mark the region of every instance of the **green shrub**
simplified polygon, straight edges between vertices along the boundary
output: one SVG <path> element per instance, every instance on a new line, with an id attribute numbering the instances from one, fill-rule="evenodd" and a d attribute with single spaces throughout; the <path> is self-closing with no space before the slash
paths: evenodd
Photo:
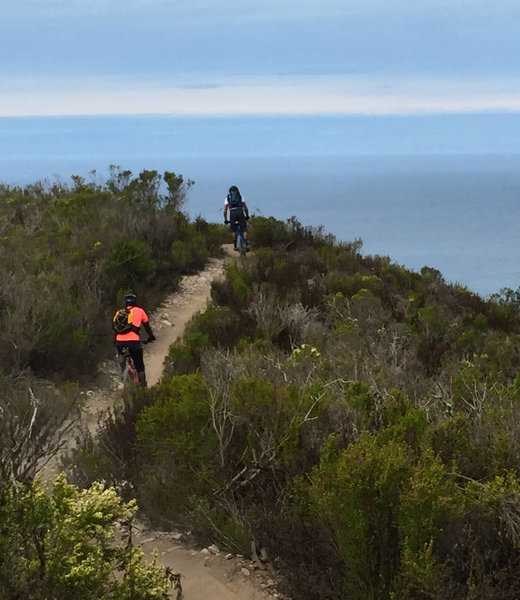
<path id="1" fill-rule="evenodd" d="M 178 375 L 192 373 L 199 368 L 203 353 L 210 347 L 217 347 L 229 350 L 247 332 L 243 326 L 239 315 L 235 315 L 229 308 L 209 306 L 204 312 L 196 314 L 188 324 L 181 339 L 171 345 L 165 361 L 165 368 L 164 372 L 168 375 Z"/>
<path id="2" fill-rule="evenodd" d="M 143 410 L 136 424 L 138 446 L 147 466 L 141 465 L 142 470 L 135 476 L 141 483 L 142 494 L 140 501 L 144 502 L 150 516 L 173 519 L 178 518 L 182 511 L 189 508 L 193 498 L 210 492 L 214 478 L 215 453 L 218 441 L 210 425 L 211 416 L 209 409 L 208 392 L 204 381 L 200 374 L 164 378 L 152 393 L 155 402 Z"/>
<path id="3" fill-rule="evenodd" d="M 266 247 L 271 248 L 286 244 L 289 240 L 289 233 L 285 224 L 281 221 L 277 220 L 273 217 L 264 217 L 256 216 L 250 221 L 251 225 L 250 238 L 252 245 L 256 248 Z"/>
<path id="4" fill-rule="evenodd" d="M 362 435 L 356 443 L 338 454 L 333 437 L 323 449 L 321 465 L 311 472 L 308 485 L 300 484 L 300 493 L 307 494 L 315 515 L 326 524 L 333 535 L 340 555 L 345 564 L 348 578 L 345 584 L 350 598 L 361 600 L 380 600 L 389 599 L 393 580 L 399 569 L 400 543 L 397 521 L 399 512 L 399 499 L 412 473 L 412 467 L 406 445 L 402 442 L 392 441 L 381 445 L 371 435 Z"/>
<path id="5" fill-rule="evenodd" d="M 166 572 L 154 563 L 146 564 L 142 549 L 132 544 L 130 538 L 117 541 L 115 531 L 117 526 L 130 533 L 137 508 L 134 502 L 124 504 L 112 488 L 106 488 L 102 483 L 95 483 L 87 489 L 81 490 L 67 483 L 63 474 L 54 479 L 51 491 L 46 490 L 39 480 L 29 485 L 10 488 L 0 499 L 0 525 L 2 532 L 0 543 L 0 599 L 23 598 L 30 600 L 43 598 L 89 600 L 93 598 L 103 600 L 144 598 L 151 600 L 165 598 L 171 588 Z"/>
<path id="6" fill-rule="evenodd" d="M 152 253 L 151 248 L 144 243 L 136 239 L 130 238 L 119 238 L 112 247 L 108 256 L 105 271 L 116 289 L 127 288 L 137 289 L 138 286 L 151 282 L 154 278 L 156 269 L 156 263 L 152 258 Z"/>

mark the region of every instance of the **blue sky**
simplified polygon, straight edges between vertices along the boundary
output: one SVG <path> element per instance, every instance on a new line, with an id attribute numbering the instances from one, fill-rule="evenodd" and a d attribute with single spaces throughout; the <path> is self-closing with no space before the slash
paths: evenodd
<path id="1" fill-rule="evenodd" d="M 174 114 L 178 115 L 319 114 L 390 115 L 501 112 L 520 112 L 520 35 L 520 2 L 513 0 L 223 0 L 0 0 L 2 15 L 0 29 L 0 116 L 95 114 Z"/>

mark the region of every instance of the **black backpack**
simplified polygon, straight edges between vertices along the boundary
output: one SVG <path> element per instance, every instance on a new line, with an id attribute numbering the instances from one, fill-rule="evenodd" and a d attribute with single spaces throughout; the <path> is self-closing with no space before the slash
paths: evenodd
<path id="1" fill-rule="evenodd" d="M 116 335 L 123 334 L 138 330 L 132 323 L 133 317 L 133 308 L 125 308 L 118 310 L 114 316 L 112 324 L 113 330 Z"/>
<path id="2" fill-rule="evenodd" d="M 242 198 L 240 192 L 237 190 L 233 190 L 229 192 L 228 197 L 228 204 L 230 208 L 236 208 L 241 207 L 242 203 Z"/>

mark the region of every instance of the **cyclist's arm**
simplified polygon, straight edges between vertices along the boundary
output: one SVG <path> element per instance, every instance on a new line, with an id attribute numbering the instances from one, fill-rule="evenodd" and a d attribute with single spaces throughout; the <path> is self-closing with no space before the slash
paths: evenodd
<path id="1" fill-rule="evenodd" d="M 154 335 L 151 327 L 148 321 L 142 323 L 145 330 L 148 335 L 148 341 L 152 341 L 156 339 Z"/>
<path id="2" fill-rule="evenodd" d="M 138 308 L 140 315 L 137 315 L 139 319 L 139 325 L 142 325 L 148 335 L 148 339 L 145 341 L 150 342 L 156 339 L 153 333 L 150 325 L 148 316 L 142 308 Z"/>
<path id="3" fill-rule="evenodd" d="M 224 204 L 223 214 L 224 216 L 224 220 L 227 220 L 228 206 L 228 204 L 227 197 Z"/>
<path id="4" fill-rule="evenodd" d="M 242 200 L 242 205 L 244 210 L 247 217 L 249 217 L 249 210 L 247 205 L 245 201 Z"/>

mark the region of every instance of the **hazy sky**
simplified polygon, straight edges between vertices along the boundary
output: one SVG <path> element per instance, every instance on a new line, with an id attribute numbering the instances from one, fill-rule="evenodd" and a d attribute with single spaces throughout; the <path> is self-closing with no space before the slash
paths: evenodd
<path id="1" fill-rule="evenodd" d="M 231 114 L 403 114 L 520 111 L 520 2 L 514 0 L 97 0 L 0 0 L 0 116 L 137 113 L 160 113 L 210 115 Z"/>

